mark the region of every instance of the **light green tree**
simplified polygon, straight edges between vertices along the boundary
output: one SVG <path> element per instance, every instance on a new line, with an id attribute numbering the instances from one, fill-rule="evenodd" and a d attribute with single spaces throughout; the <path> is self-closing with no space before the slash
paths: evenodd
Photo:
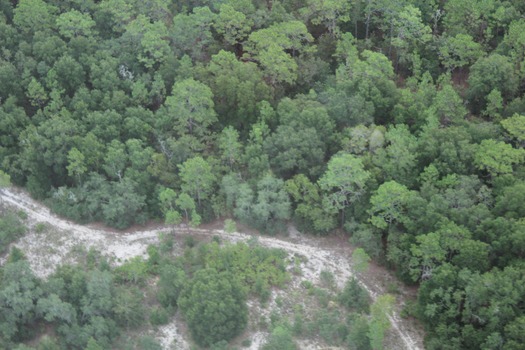
<path id="1" fill-rule="evenodd" d="M 339 24 L 345 23 L 350 20 L 350 14 L 351 2 L 343 0 L 334 0 L 322 1 L 308 0 L 305 7 L 302 10 L 303 16 L 309 18 L 314 25 L 324 25 L 327 29 L 330 36 L 337 37 L 341 34 Z"/>
<path id="2" fill-rule="evenodd" d="M 230 45 L 234 45 L 243 41 L 248 35 L 254 22 L 243 13 L 237 10 L 229 4 L 221 4 L 214 26 L 217 32 L 218 33 L 223 36 L 225 42 Z"/>
<path id="3" fill-rule="evenodd" d="M 418 151 L 417 153 L 418 144 L 416 137 L 412 135 L 407 126 L 402 124 L 393 126 L 385 133 L 386 147 L 377 150 L 373 158 L 374 163 L 383 170 L 384 177 L 389 180 L 393 180 L 408 186 L 412 186 L 416 180 Z"/>
<path id="4" fill-rule="evenodd" d="M 68 170 L 68 175 L 77 178 L 79 184 L 81 185 L 81 181 L 82 175 L 86 174 L 87 168 L 85 160 L 85 156 L 74 146 L 69 152 L 67 157 L 69 165 L 65 168 Z"/>
<path id="5" fill-rule="evenodd" d="M 0 170 L 0 189 L 2 189 L 10 186 L 11 182 L 10 181 L 10 176 L 4 172 Z"/>
<path id="6" fill-rule="evenodd" d="M 366 181 L 370 178 L 370 173 L 365 169 L 361 160 L 353 155 L 344 153 L 333 156 L 328 164 L 328 168 L 324 174 L 319 180 L 319 186 L 326 194 L 323 201 L 323 205 L 331 211 L 341 212 L 341 227 L 343 226 L 345 217 L 344 213 L 345 209 L 351 205 L 365 193 L 365 189 Z"/>
<path id="7" fill-rule="evenodd" d="M 371 216 L 370 221 L 375 227 L 382 229 L 387 229 L 392 224 L 396 222 L 402 222 L 405 214 L 406 206 L 413 194 L 407 187 L 394 181 L 390 181 L 382 184 L 372 196 L 370 200 L 371 207 L 369 212 Z"/>
<path id="8" fill-rule="evenodd" d="M 170 35 L 174 44 L 175 52 L 179 57 L 185 54 L 197 61 L 203 60 L 208 54 L 208 47 L 214 43 L 213 34 L 211 30 L 217 15 L 211 11 L 209 7 L 194 7 L 191 13 L 187 14 L 180 12 L 173 19 L 173 25 L 171 26 Z"/>
<path id="9" fill-rule="evenodd" d="M 507 143 L 490 139 L 482 141 L 474 155 L 474 163 L 478 169 L 486 171 L 494 177 L 498 175 L 513 173 L 513 165 L 522 163 L 525 156 L 525 149 L 516 149 Z"/>
<path id="10" fill-rule="evenodd" d="M 269 28 L 261 29 L 250 34 L 246 47 L 249 56 L 259 62 L 263 69 L 265 75 L 269 77 L 273 86 L 279 83 L 285 82 L 289 84 L 293 84 L 297 78 L 297 62 L 293 59 L 298 55 L 311 51 L 308 44 L 312 42 L 313 38 L 303 23 L 299 21 L 289 21 L 272 25 Z"/>
<path id="11" fill-rule="evenodd" d="M 389 318 L 393 311 L 393 306 L 395 302 L 395 297 L 389 294 L 385 294 L 378 297 L 371 307 L 371 317 L 369 325 L 369 331 L 368 336 L 373 350 L 381 350 L 385 347 L 383 344 L 385 333 L 389 328 L 391 324 Z"/>
<path id="12" fill-rule="evenodd" d="M 164 213 L 165 221 L 166 224 L 175 226 L 181 223 L 182 217 L 180 213 L 176 209 L 176 203 L 177 197 L 176 193 L 173 189 L 167 188 L 159 193 L 159 200 L 162 212 Z"/>
<path id="13" fill-rule="evenodd" d="M 49 99 L 45 89 L 39 81 L 34 78 L 32 78 L 28 86 L 27 91 L 27 95 L 30 100 L 32 105 L 38 107 L 42 108 L 46 103 Z"/>
<path id="14" fill-rule="evenodd" d="M 445 67 L 449 72 L 454 70 L 457 68 L 461 68 L 473 63 L 483 55 L 482 45 L 476 42 L 475 42 L 471 36 L 467 34 L 458 34 L 452 37 L 443 37 L 439 50 L 439 57 Z"/>
<path id="15" fill-rule="evenodd" d="M 74 9 L 67 12 L 62 13 L 56 20 L 56 24 L 59 31 L 61 35 L 69 39 L 79 36 L 83 36 L 88 37 L 93 35 L 93 29 L 96 24 L 95 22 L 88 13 L 82 13 Z"/>
<path id="16" fill-rule="evenodd" d="M 14 11 L 13 23 L 25 34 L 34 34 L 39 31 L 43 31 L 50 30 L 54 25 L 54 19 L 53 14 L 57 8 L 41 0 L 20 0 Z"/>
<path id="17" fill-rule="evenodd" d="M 364 273 L 368 270 L 371 259 L 369 255 L 367 254 L 363 248 L 356 248 L 352 254 L 352 262 L 354 266 L 354 270 L 359 273 Z"/>
<path id="18" fill-rule="evenodd" d="M 290 202 L 288 195 L 284 189 L 284 182 L 280 179 L 276 178 L 271 175 L 265 175 L 257 184 L 257 196 L 252 207 L 252 213 L 254 221 L 261 229 L 270 231 L 271 232 L 282 227 L 282 223 L 289 218 L 291 213 Z"/>
<path id="19" fill-rule="evenodd" d="M 189 134 L 201 139 L 209 133 L 208 127 L 218 121 L 214 109 L 213 94 L 209 87 L 202 83 L 190 78 L 175 83 L 172 89 L 172 94 L 166 98 L 165 104 L 167 108 L 166 113 L 161 121 L 163 127 L 167 129 L 171 128 L 179 135 Z"/>
<path id="20" fill-rule="evenodd" d="M 131 50 L 138 49 L 138 60 L 147 68 L 152 68 L 166 61 L 171 52 L 167 39 L 168 35 L 168 30 L 165 24 L 161 21 L 151 22 L 149 18 L 141 14 L 126 25 L 126 31 L 122 37 L 125 42 L 131 44 Z"/>
<path id="21" fill-rule="evenodd" d="M 515 114 L 511 117 L 503 120 L 502 119 L 501 124 L 508 134 L 517 141 L 521 148 L 525 148 L 525 116 L 517 114 Z"/>
<path id="22" fill-rule="evenodd" d="M 242 154 L 242 145 L 239 141 L 239 134 L 236 129 L 230 126 L 222 130 L 218 140 L 218 146 L 221 151 L 221 158 L 230 168 L 230 170 L 233 170 L 234 165 L 239 162 Z"/>
<path id="23" fill-rule="evenodd" d="M 183 191 L 188 194 L 197 201 L 197 202 L 200 207 L 202 199 L 207 199 L 211 193 L 214 184 L 216 180 L 216 176 L 212 171 L 210 164 L 200 156 L 188 160 L 179 166 L 180 176 L 182 183 L 181 187 Z"/>

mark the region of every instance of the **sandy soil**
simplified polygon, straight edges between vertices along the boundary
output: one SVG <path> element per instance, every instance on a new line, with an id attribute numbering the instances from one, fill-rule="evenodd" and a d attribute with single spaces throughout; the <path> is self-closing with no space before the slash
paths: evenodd
<path id="1" fill-rule="evenodd" d="M 161 226 L 142 230 L 138 228 L 124 232 L 113 231 L 98 225 L 79 225 L 54 215 L 42 204 L 32 199 L 22 190 L 11 188 L 0 191 L 0 199 L 4 204 L 26 212 L 28 216 L 29 233 L 13 244 L 23 250 L 36 274 L 41 277 L 45 277 L 52 273 L 58 264 L 74 261 L 75 250 L 93 247 L 105 254 L 117 265 L 132 257 L 139 256 L 146 256 L 146 249 L 149 244 L 158 242 L 158 233 L 162 231 L 167 232 L 173 229 Z M 319 238 L 303 235 L 291 226 L 287 237 L 256 236 L 262 246 L 283 249 L 291 255 L 306 257 L 301 264 L 301 277 L 292 279 L 292 284 L 296 287 L 303 280 L 308 280 L 315 284 L 318 280 L 322 270 L 328 270 L 334 274 L 337 285 L 341 288 L 350 276 L 354 275 L 350 259 L 352 248 L 346 241 L 342 244 L 336 239 Z M 390 349 L 402 349 L 419 350 L 424 348 L 421 328 L 411 320 L 403 319 L 399 316 L 399 312 L 408 297 L 413 296 L 413 291 L 399 284 L 396 309 L 391 317 L 392 329 L 386 337 Z M 355 275 L 374 299 L 386 292 L 386 286 L 394 280 L 388 272 L 380 267 L 372 266 L 373 274 Z M 190 345 L 180 330 L 180 324 L 175 320 L 169 324 L 160 328 L 154 335 L 159 339 L 165 349 L 190 349 Z M 218 235 L 225 241 L 235 242 L 249 240 L 254 235 L 243 233 L 227 233 L 220 229 L 202 228 L 191 230 L 192 234 L 208 236 Z M 260 331 L 250 335 L 252 343 L 249 349 L 257 350 L 268 335 Z M 181 226 L 174 229 L 174 234 L 180 236 L 188 234 L 188 229 Z M 315 344 L 305 342 L 300 344 L 301 349 L 322 349 Z M 48 229 L 35 230 L 35 225 L 47 225 Z M 5 257 L 1 257 L 0 264 L 5 263 Z"/>

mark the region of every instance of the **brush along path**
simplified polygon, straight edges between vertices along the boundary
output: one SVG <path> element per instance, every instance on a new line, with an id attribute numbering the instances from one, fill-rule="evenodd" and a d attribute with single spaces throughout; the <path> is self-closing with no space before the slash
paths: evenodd
<path id="1" fill-rule="evenodd" d="M 169 228 L 165 226 L 160 226 L 152 230 L 140 230 L 124 233 L 77 224 L 53 215 L 48 208 L 31 198 L 21 190 L 12 188 L 0 190 L 0 202 L 27 213 L 30 228 L 30 232 L 14 244 L 23 250 L 37 275 L 43 277 L 52 273 L 57 265 L 70 261 L 72 249 L 79 246 L 93 247 L 110 257 L 114 257 L 116 265 L 134 256 L 146 256 L 146 249 L 149 244 L 158 242 L 158 232 L 163 231 L 181 235 L 189 233 L 208 236 L 219 235 L 221 239 L 233 242 L 245 241 L 255 236 L 242 233 L 227 233 L 222 230 L 200 229 L 190 229 L 183 227 Z M 291 254 L 307 258 L 303 265 L 303 278 L 314 283 L 318 282 L 321 270 L 326 270 L 332 272 L 340 289 L 354 273 L 351 264 L 351 249 L 347 244 L 325 249 L 321 243 L 322 238 L 310 237 L 295 233 L 290 240 L 275 237 L 257 236 L 258 241 L 262 246 L 282 249 Z M 390 319 L 394 333 L 402 349 L 419 350 L 424 348 L 421 334 L 405 320 L 399 318 L 399 307 L 397 307 Z M 373 299 L 385 293 L 384 288 L 372 278 L 357 276 L 361 285 L 369 292 Z M 49 230 L 39 233 L 33 228 L 38 224 L 49 225 Z M 177 339 L 178 346 L 184 348 L 188 345 L 181 339 Z M 398 305 L 404 304 L 403 295 L 398 296 Z M 165 338 L 162 344 L 166 347 L 172 342 Z M 167 338 L 178 338 L 181 336 L 174 333 Z M 0 263 L 4 264 L 5 258 L 0 259 Z M 166 333 L 171 333 L 167 328 Z"/>

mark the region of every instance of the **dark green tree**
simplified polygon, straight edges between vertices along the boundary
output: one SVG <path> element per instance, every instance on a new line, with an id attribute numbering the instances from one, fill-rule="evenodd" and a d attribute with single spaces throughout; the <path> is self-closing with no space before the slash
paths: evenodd
<path id="1" fill-rule="evenodd" d="M 228 272 L 218 272 L 212 268 L 206 268 L 196 272 L 190 282 L 185 286 L 178 299 L 178 303 L 187 322 L 194 341 L 203 346 L 208 346 L 222 340 L 229 340 L 240 333 L 246 326 L 248 313 L 246 303 L 246 293 L 234 276 Z"/>

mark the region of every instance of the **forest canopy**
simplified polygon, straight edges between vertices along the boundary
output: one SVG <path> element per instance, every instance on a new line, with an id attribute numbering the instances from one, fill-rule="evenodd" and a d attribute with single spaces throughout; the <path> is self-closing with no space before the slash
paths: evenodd
<path id="1" fill-rule="evenodd" d="M 184 222 L 194 225 L 224 217 L 233 218 L 269 234 L 279 233 L 290 220 L 302 231 L 325 236 L 338 229 L 376 260 L 392 268 L 404 282 L 420 285 L 416 314 L 427 327 L 426 349 L 521 349 L 525 340 L 525 208 L 525 2 L 518 0 L 334 0 L 330 1 L 264 0 L 149 0 L 67 0 L 0 0 L 0 171 L 15 184 L 26 188 L 34 198 L 44 200 L 54 212 L 80 222 L 100 221 L 119 229 L 157 217 L 172 225 Z M 85 283 L 111 285 L 110 272 L 94 270 L 84 275 Z M 83 312 L 95 318 L 107 311 L 92 295 Z M 37 296 L 44 295 L 29 272 L 19 285 Z M 17 271 L 27 271 L 25 264 L 14 262 L 3 270 L 5 282 Z M 18 229 L 1 233 L 2 241 L 20 235 Z M 114 295 L 135 301 L 133 293 L 126 295 L 117 288 Z M 183 306 L 188 317 L 199 311 Z M 206 270 L 203 275 L 217 276 L 218 271 Z M 19 334 L 9 327 L 3 334 Z M 191 289 L 181 300 L 191 300 Z M 4 217 L 2 225 L 14 226 Z M 61 271 L 66 277 L 76 272 Z"/>

